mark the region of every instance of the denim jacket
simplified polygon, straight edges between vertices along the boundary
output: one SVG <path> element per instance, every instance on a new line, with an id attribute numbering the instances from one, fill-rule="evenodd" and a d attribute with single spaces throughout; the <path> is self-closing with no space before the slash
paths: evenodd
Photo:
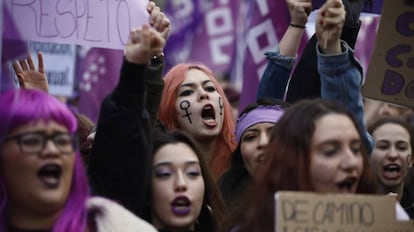
<path id="1" fill-rule="evenodd" d="M 325 55 L 320 52 L 318 48 L 318 44 L 316 45 L 318 60 L 318 67 L 321 83 L 321 97 L 325 99 L 332 100 L 344 106 L 354 117 L 358 125 L 360 131 L 359 132 L 369 154 L 372 152 L 374 145 L 374 141 L 371 135 L 367 131 L 364 119 L 364 110 L 361 92 L 362 80 L 362 68 L 358 62 L 354 57 L 354 52 L 345 42 L 341 41 L 342 53 L 334 55 Z"/>
<path id="2" fill-rule="evenodd" d="M 257 99 L 264 97 L 269 97 L 284 100 L 285 91 L 294 64 L 296 60 L 296 57 L 290 57 L 282 55 L 278 52 L 266 52 L 265 55 L 269 61 L 264 72 L 260 81 L 259 86 L 257 92 Z"/>
<path id="3" fill-rule="evenodd" d="M 364 119 L 364 111 L 361 92 L 362 78 L 362 68 L 355 59 L 353 50 L 343 41 L 341 41 L 343 53 L 332 55 L 325 55 L 320 52 L 316 44 L 318 68 L 320 74 L 321 86 L 321 97 L 325 99 L 332 100 L 344 106 L 356 119 L 360 131 L 361 137 L 368 150 L 369 154 L 373 151 L 374 141 L 372 137 L 367 131 Z M 265 54 L 269 62 L 260 81 L 257 93 L 257 98 L 264 97 L 271 97 L 279 99 L 284 99 L 285 92 L 293 65 L 295 61 L 296 57 L 287 57 L 282 55 L 278 52 L 270 52 Z"/>

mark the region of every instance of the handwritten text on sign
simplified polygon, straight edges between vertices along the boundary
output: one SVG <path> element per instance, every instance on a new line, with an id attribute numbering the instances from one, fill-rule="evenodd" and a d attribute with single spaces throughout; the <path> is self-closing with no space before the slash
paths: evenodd
<path id="1" fill-rule="evenodd" d="M 149 15 L 146 9 L 148 0 L 59 0 L 5 0 L 6 5 L 23 39 L 47 42 L 54 42 L 72 44 L 78 44 L 99 47 L 122 49 L 126 43 L 128 39 L 130 29 L 149 23 Z M 10 37 L 15 35 L 5 35 L 3 36 Z"/>
<path id="2" fill-rule="evenodd" d="M 37 52 L 42 52 L 44 64 L 46 64 L 46 75 L 48 79 L 49 91 L 50 94 L 58 96 L 72 96 L 75 82 L 74 78 L 75 74 L 76 45 L 74 45 L 51 43 L 35 42 L 32 41 L 28 43 L 28 48 L 31 54 L 34 59 L 35 67 L 37 67 Z"/>
<path id="3" fill-rule="evenodd" d="M 364 96 L 407 106 L 414 107 L 414 100 L 414 42 L 414 1 L 410 2 L 406 0 L 399 0 L 397 1 L 385 1 L 380 24 L 373 53 L 370 64 L 368 69 L 366 82 L 363 88 L 363 92 Z"/>
<path id="4" fill-rule="evenodd" d="M 413 231 L 414 226 L 412 221 L 400 222 L 396 220 L 395 203 L 390 197 L 372 195 L 342 194 L 322 194 L 294 192 L 279 192 L 275 194 L 276 205 L 276 222 L 275 231 L 282 232 L 360 232 L 395 231 L 404 232 Z"/>

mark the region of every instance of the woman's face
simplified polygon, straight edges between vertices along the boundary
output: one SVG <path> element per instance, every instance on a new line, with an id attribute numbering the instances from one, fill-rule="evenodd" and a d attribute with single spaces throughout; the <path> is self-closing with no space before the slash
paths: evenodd
<path id="1" fill-rule="evenodd" d="M 177 113 L 177 120 L 180 129 L 189 133 L 197 139 L 206 138 L 219 135 L 223 127 L 224 109 L 222 96 L 218 93 L 216 88 L 210 78 L 203 72 L 197 69 L 191 69 L 186 74 L 183 82 L 177 91 L 177 97 L 175 106 Z"/>
<path id="2" fill-rule="evenodd" d="M 73 143 L 73 138 L 65 127 L 53 121 L 46 123 L 41 120 L 18 127 L 8 134 L 1 148 L 1 159 L 0 166 L 1 174 L 5 180 L 7 192 L 9 198 L 7 208 L 9 213 L 22 211 L 40 214 L 56 213 L 58 211 L 62 210 L 66 201 L 71 187 L 75 158 Z M 46 140 L 44 148 L 42 146 L 45 136 L 52 139 Z"/>
<path id="3" fill-rule="evenodd" d="M 393 123 L 385 123 L 377 128 L 372 134 L 375 141 L 375 147 L 370 158 L 370 162 L 376 176 L 379 181 L 379 183 L 389 188 L 396 187 L 403 185 L 406 176 L 409 168 L 412 164 L 412 148 L 410 142 L 410 136 L 407 130 L 400 125 Z"/>
<path id="4" fill-rule="evenodd" d="M 241 155 L 245 166 L 251 176 L 254 176 L 257 171 L 260 167 L 264 160 L 264 153 L 265 149 L 268 144 L 271 129 L 274 127 L 275 123 L 269 123 L 265 122 L 263 123 L 258 123 L 253 125 L 244 131 L 243 135 L 242 135 L 240 143 Z"/>
<path id="5" fill-rule="evenodd" d="M 324 116 L 317 120 L 315 126 L 315 131 L 311 141 L 311 165 L 310 170 L 311 176 L 311 180 L 316 192 L 325 193 L 355 193 L 363 170 L 363 160 L 361 152 L 361 140 L 356 128 L 348 116 L 341 114 L 335 114 L 331 113 Z"/>
<path id="6" fill-rule="evenodd" d="M 159 229 L 163 228 L 176 229 L 193 229 L 195 222 L 199 215 L 202 207 L 205 190 L 205 185 L 199 161 L 193 150 L 187 145 L 183 143 L 168 144 L 160 148 L 155 154 L 153 163 L 152 182 L 152 206 L 153 224 Z"/>
<path id="7" fill-rule="evenodd" d="M 380 117 L 388 116 L 389 117 L 400 117 L 404 112 L 409 110 L 408 108 L 401 106 L 384 102 L 381 106 L 379 110 L 379 113 Z"/>

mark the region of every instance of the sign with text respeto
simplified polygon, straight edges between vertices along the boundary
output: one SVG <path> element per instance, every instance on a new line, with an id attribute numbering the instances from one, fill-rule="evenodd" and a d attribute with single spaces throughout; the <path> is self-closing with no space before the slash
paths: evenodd
<path id="1" fill-rule="evenodd" d="M 33 0 L 29 1 L 21 0 L 4 0 L 5 6 L 8 10 L 20 34 L 21 38 L 16 38 L 34 41 L 63 43 L 68 44 L 77 44 L 95 47 L 100 47 L 118 49 L 123 49 L 128 40 L 129 32 L 132 28 L 149 23 L 149 14 L 146 9 L 148 0 L 74 0 L 71 1 L 53 0 L 44 1 L 42 0 Z M 13 34 L 4 33 L 3 36 L 11 39 L 15 39 Z"/>
<path id="2" fill-rule="evenodd" d="M 368 68 L 366 81 L 363 87 L 363 95 L 366 97 L 393 103 L 410 107 L 414 107 L 414 0 L 396 0 L 394 1 L 384 1 L 384 5 L 382 13 L 373 53 L 371 57 L 371 61 Z"/>

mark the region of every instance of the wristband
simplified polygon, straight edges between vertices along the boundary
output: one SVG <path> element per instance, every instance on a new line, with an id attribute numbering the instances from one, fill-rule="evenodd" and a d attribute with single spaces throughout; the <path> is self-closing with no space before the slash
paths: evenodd
<path id="1" fill-rule="evenodd" d="M 154 66 L 164 63 L 164 53 L 161 53 L 161 54 L 157 56 L 153 56 L 150 61 L 150 64 Z"/>
<path id="2" fill-rule="evenodd" d="M 296 24 L 290 23 L 290 26 L 298 28 L 304 29 L 307 27 L 305 26 Z"/>

